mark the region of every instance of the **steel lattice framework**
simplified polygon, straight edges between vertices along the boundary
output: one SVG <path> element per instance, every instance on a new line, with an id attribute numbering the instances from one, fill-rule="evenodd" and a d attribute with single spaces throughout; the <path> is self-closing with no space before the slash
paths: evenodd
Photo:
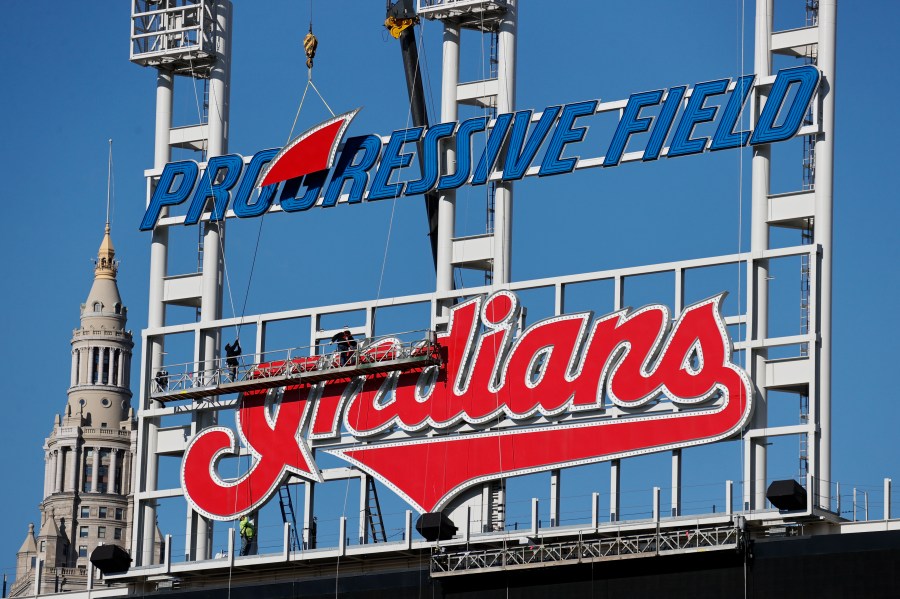
<path id="1" fill-rule="evenodd" d="M 824 82 L 813 102 L 813 112 L 799 133 L 815 150 L 815 171 L 813 184 L 786 194 L 770 194 L 771 150 L 765 145 L 753 149 L 751 247 L 747 253 L 523 281 L 510 280 L 512 182 L 497 182 L 492 230 L 476 239 L 455 237 L 455 190 L 443 191 L 439 201 L 437 276 L 433 293 L 260 314 L 238 319 L 221 317 L 224 222 L 212 222 L 204 215 L 202 269 L 200 273 L 170 274 L 168 228 L 181 221 L 163 214 L 152 237 L 148 328 L 144 330 L 134 536 L 132 544 L 137 570 L 146 573 L 168 568 L 169 557 L 155 554 L 157 501 L 183 495 L 182 488 L 158 489 L 159 457 L 182 456 L 190 436 L 216 423 L 221 410 L 233 410 L 236 402 L 218 395 L 242 390 L 228 387 L 227 373 L 217 352 L 224 331 L 240 322 L 257 328 L 251 363 L 267 362 L 266 329 L 291 319 L 308 319 L 313 346 L 332 337 L 336 331 L 322 329 L 329 316 L 355 311 L 364 314 L 365 324 L 350 332 L 373 339 L 378 312 L 389 307 L 427 305 L 431 316 L 421 327 L 435 332 L 446 325 L 447 310 L 456 300 L 496 291 L 553 290 L 555 315 L 566 314 L 566 291 L 582 283 L 611 281 L 616 311 L 622 308 L 625 279 L 655 273 L 673 274 L 674 318 L 685 308 L 685 277 L 688 272 L 725 265 L 747 268 L 745 311 L 725 318 L 725 325 L 742 325 L 746 335 L 734 347 L 747 353 L 747 369 L 757 391 L 755 416 L 743 435 L 747 458 L 743 478 L 743 515 L 749 520 L 780 520 L 783 516 L 766 507 L 767 439 L 794 434 L 806 439 L 809 503 L 803 514 L 821 516 L 831 510 L 831 390 L 832 202 L 835 66 L 835 0 L 820 1 L 816 23 L 789 31 L 773 31 L 773 0 L 757 0 L 755 83 L 751 96 L 751 125 L 759 118 L 773 79 L 773 55 L 810 56 L 811 47 Z M 155 159 L 147 174 L 150 194 L 174 147 L 198 149 L 205 158 L 226 154 L 230 56 L 231 3 L 227 0 L 201 0 L 185 3 L 134 3 L 132 61 L 158 69 Z M 441 2 L 420 2 L 419 13 L 444 24 L 441 121 L 456 121 L 460 104 L 476 102 L 502 113 L 514 111 L 518 1 L 446 0 Z M 436 576 L 475 569 L 527 567 L 548 563 L 608 559 L 622 556 L 732 548 L 740 543 L 740 530 L 734 526 L 718 525 L 510 548 L 434 554 L 431 569 Z M 787 257 L 803 257 L 809 291 L 804 314 L 807 329 L 793 336 L 768 335 L 770 262 Z M 469 27 L 498 38 L 496 78 L 480 82 L 459 81 L 460 30 Z M 176 74 L 209 78 L 209 121 L 186 128 L 172 128 L 173 81 Z M 214 373 L 216 393 L 190 376 L 172 377 L 160 388 L 159 372 L 167 369 L 164 353 L 167 336 L 188 334 L 194 337 L 194 356 L 185 373 Z M 773 427 L 768 423 L 767 392 L 788 391 L 809 397 L 809 419 L 797 425 Z M 184 549 L 190 561 L 211 559 L 211 524 L 204 516 L 192 511 L 187 520 Z M 773 227 L 812 229 L 811 244 L 772 250 L 768 237 Z M 491 286 L 454 290 L 453 269 L 472 267 L 491 271 Z M 493 533 L 495 524 L 502 528 L 502 509 L 492 511 L 490 503 L 504 502 L 504 494 L 486 484 L 481 530 Z M 672 451 L 671 516 L 681 517 L 683 453 Z M 314 544 L 315 485 L 305 484 L 302 541 L 308 548 Z M 621 520 L 620 495 L 621 460 L 612 461 L 609 509 L 611 521 Z M 199 322 L 167 323 L 167 305 L 199 307 Z M 323 472 L 327 479 L 358 478 L 367 490 L 368 475 L 354 467 Z M 559 524 L 558 471 L 552 472 L 551 522 Z M 312 450 L 345 446 L 353 440 L 343 436 L 336 440 L 311 440 Z M 795 358 L 769 359 L 770 349 L 802 346 Z M 470 515 L 473 504 L 467 499 L 453 509 Z M 184 71 L 185 60 L 192 69 L 205 60 L 209 68 Z M 168 423 L 187 414 L 190 425 Z M 455 158 L 448 148 L 443 158 L 449 165 Z M 367 497 L 361 491 L 360 510 L 367 509 Z M 292 556 L 285 528 L 285 552 Z M 411 535 L 411 519 L 407 516 L 406 535 Z M 367 538 L 363 519 L 359 538 Z"/>

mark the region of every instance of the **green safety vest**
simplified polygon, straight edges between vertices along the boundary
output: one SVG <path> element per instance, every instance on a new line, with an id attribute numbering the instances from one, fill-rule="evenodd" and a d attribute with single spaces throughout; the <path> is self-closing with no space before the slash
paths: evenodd
<path id="1" fill-rule="evenodd" d="M 240 522 L 240 534 L 245 537 L 249 539 L 253 537 L 254 533 L 254 529 L 252 524 L 249 520 Z"/>

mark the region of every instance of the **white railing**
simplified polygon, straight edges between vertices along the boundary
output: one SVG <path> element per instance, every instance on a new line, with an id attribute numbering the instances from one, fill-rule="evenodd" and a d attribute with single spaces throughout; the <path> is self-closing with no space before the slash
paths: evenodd
<path id="1" fill-rule="evenodd" d="M 156 397 L 171 394 L 179 395 L 194 390 L 216 387 L 233 383 L 257 384 L 269 379 L 279 380 L 316 373 L 324 374 L 333 371 L 344 376 L 348 374 L 347 369 L 366 370 L 384 364 L 407 360 L 438 359 L 438 350 L 433 331 L 418 331 L 423 337 L 412 341 L 403 341 L 396 336 L 391 336 L 349 341 L 342 347 L 339 342 L 326 345 L 331 351 L 319 353 L 324 346 L 316 345 L 269 351 L 261 354 L 248 354 L 214 359 L 210 365 L 198 362 L 188 362 L 164 366 L 155 373 L 151 382 L 151 396 Z M 238 391 L 230 386 L 226 390 Z"/>

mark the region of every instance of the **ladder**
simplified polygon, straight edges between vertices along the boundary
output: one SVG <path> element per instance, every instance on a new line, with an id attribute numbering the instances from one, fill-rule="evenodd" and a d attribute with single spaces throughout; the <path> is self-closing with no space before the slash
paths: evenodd
<path id="1" fill-rule="evenodd" d="M 383 542 L 387 541 L 381 510 L 374 478 L 366 476 L 366 490 L 367 498 L 365 512 L 364 516 L 366 520 L 368 533 L 373 543 Z"/>
<path id="2" fill-rule="evenodd" d="M 490 180 L 486 187 L 487 194 L 486 203 L 486 215 L 485 232 L 488 234 L 493 234 L 495 225 L 494 219 L 495 215 L 495 208 L 496 192 L 497 186 L 496 181 Z M 492 29 L 488 34 L 490 39 L 489 64 L 489 70 L 488 79 L 496 80 L 498 76 L 498 66 L 499 62 L 498 53 L 498 29 Z M 487 107 L 487 114 L 491 120 L 495 119 L 497 115 L 496 101 Z M 493 274 L 492 270 L 484 270 L 484 281 L 485 285 L 491 285 L 493 282 Z"/>
<path id="3" fill-rule="evenodd" d="M 489 499 L 490 497 L 490 521 L 487 525 L 488 531 L 501 531 L 505 530 L 505 481 L 503 479 L 490 482 Z"/>
<path id="4" fill-rule="evenodd" d="M 198 110 L 199 126 L 208 125 L 209 93 L 209 78 L 203 78 L 202 104 L 198 105 Z M 198 238 L 197 247 L 197 273 L 201 275 L 203 271 L 204 249 L 204 239 L 205 223 L 201 226 L 197 227 Z M 201 152 L 201 161 L 207 161 L 207 150 L 208 142 L 204 142 Z M 195 319 L 198 323 L 201 319 L 201 310 L 199 306 L 196 309 Z M 196 79 L 192 82 L 196 95 Z"/>
<path id="5" fill-rule="evenodd" d="M 292 551 L 300 549 L 301 545 L 289 487 L 287 484 L 279 486 L 279 496 L 280 506 L 283 522 L 291 524 L 289 539 Z"/>
<path id="6" fill-rule="evenodd" d="M 811 269 L 810 256 L 804 253 L 801 257 L 800 290 L 800 334 L 807 335 L 811 327 L 810 319 Z M 807 134 L 803 137 L 802 174 L 802 191 L 813 191 L 815 187 L 815 137 Z M 805 481 L 809 469 L 808 434 L 800 434 L 799 439 L 799 464 L 798 473 L 801 484 Z M 807 424 L 809 420 L 809 390 L 801 392 L 799 400 L 799 420 L 801 424 Z M 818 0 L 806 0 L 806 26 L 815 26 L 818 22 Z M 808 245 L 814 243 L 814 223 L 807 218 L 806 225 L 801 231 L 801 245 Z M 810 49 L 804 60 L 805 64 L 817 64 L 816 49 Z M 813 124 L 814 116 L 811 105 L 804 118 L 804 126 Z M 811 352 L 809 344 L 801 344 L 800 355 L 807 358 Z"/>

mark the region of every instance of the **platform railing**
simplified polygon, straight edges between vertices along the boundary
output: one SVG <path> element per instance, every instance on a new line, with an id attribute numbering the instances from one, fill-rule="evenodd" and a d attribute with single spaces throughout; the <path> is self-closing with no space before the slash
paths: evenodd
<path id="1" fill-rule="evenodd" d="M 209 362 L 186 362 L 164 366 L 155 373 L 150 383 L 150 396 L 160 400 L 192 397 L 196 394 L 213 395 L 266 387 L 292 378 L 323 380 L 335 376 L 348 376 L 387 369 L 401 369 L 404 365 L 414 363 L 437 363 L 441 358 L 433 330 L 400 333 L 395 335 L 348 341 L 345 347 L 336 343 L 306 346 L 226 357 L 218 357 Z M 418 332 L 420 338 L 410 341 L 399 339 Z M 213 367 L 203 368 L 211 363 Z"/>

